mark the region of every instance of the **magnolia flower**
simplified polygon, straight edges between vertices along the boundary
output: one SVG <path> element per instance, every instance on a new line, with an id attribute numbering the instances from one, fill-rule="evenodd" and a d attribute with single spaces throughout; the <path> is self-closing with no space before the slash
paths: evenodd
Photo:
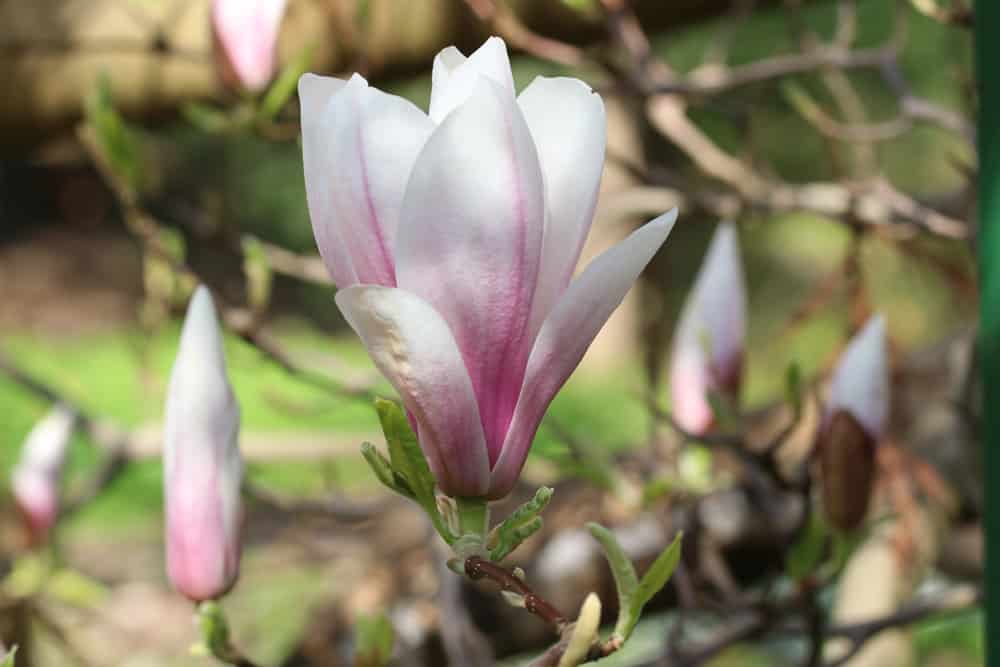
<path id="1" fill-rule="evenodd" d="M 240 412 L 227 377 L 221 334 L 212 298 L 208 290 L 201 285 L 195 292 L 188 309 L 168 390 L 165 421 L 164 467 L 167 561 L 168 575 L 175 588 L 189 599 L 201 601 L 218 598 L 232 587 L 239 570 L 242 464 L 237 442 Z"/>
<path id="2" fill-rule="evenodd" d="M 277 39 L 287 0 L 213 0 L 211 10 L 213 32 L 221 51 L 220 56 L 226 74 L 235 78 L 240 86 L 251 92 L 257 92 L 263 89 L 273 77 L 276 68 L 275 55 Z"/>
<path id="3" fill-rule="evenodd" d="M 833 375 L 824 417 L 818 436 L 818 449 L 824 511 L 829 524 L 843 531 L 850 531 L 859 526 L 866 516 L 873 486 L 876 466 L 876 444 L 885 431 L 889 408 L 889 381 L 884 318 L 879 315 L 872 318 L 847 346 Z"/>
<path id="4" fill-rule="evenodd" d="M 709 393 L 715 392 L 736 402 L 739 398 L 746 333 L 746 291 L 736 229 L 732 223 L 722 223 L 718 227 L 683 309 L 673 340 L 670 376 L 672 411 L 675 421 L 686 431 L 699 435 L 707 431 L 713 420 L 713 412 L 709 402 Z"/>
<path id="5" fill-rule="evenodd" d="M 839 411 L 846 411 L 863 427 L 870 437 L 877 441 L 885 431 L 889 410 L 889 378 L 885 323 L 883 315 L 876 315 L 871 317 L 865 325 L 854 337 L 846 347 L 832 376 L 829 396 L 825 413 L 827 422 Z"/>
<path id="6" fill-rule="evenodd" d="M 374 89 L 359 75 L 345 81 L 306 74 L 300 79 L 305 177 L 311 219 L 319 250 L 339 289 L 336 302 L 382 372 L 399 392 L 440 489 L 449 496 L 500 498 L 508 493 L 517 479 L 545 409 L 581 359 L 594 337 L 665 239 L 676 217 L 675 210 L 652 221 L 595 260 L 577 279 L 570 282 L 593 217 L 605 150 L 605 117 L 602 99 L 578 79 L 538 77 L 517 97 L 504 41 L 493 37 L 468 58 L 450 46 L 435 58 L 429 114 L 403 99 Z"/>
<path id="7" fill-rule="evenodd" d="M 33 427 L 23 444 L 20 460 L 12 472 L 12 488 L 16 504 L 26 521 L 32 542 L 39 543 L 43 541 L 56 521 L 59 510 L 61 476 L 77 417 L 71 409 L 63 405 L 57 405 Z"/>

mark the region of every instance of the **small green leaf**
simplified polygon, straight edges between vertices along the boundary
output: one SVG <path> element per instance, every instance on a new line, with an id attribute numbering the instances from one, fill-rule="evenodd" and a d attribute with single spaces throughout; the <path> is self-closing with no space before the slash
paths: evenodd
<path id="1" fill-rule="evenodd" d="M 587 527 L 592 536 L 600 543 L 610 566 L 617 589 L 619 606 L 619 616 L 613 633 L 625 640 L 639 619 L 631 617 L 633 606 L 632 602 L 639 584 L 635 569 L 611 531 L 596 523 L 588 523 Z"/>
<path id="2" fill-rule="evenodd" d="M 435 495 L 436 483 L 414 433 L 404 412 L 395 402 L 379 398 L 375 398 L 375 407 L 389 448 L 389 463 L 396 479 L 402 477 L 402 482 L 411 492 L 410 497 L 420 504 L 431 519 L 437 531 L 448 544 L 452 544 L 455 538 L 445 524 L 438 510 Z"/>
<path id="3" fill-rule="evenodd" d="M 679 531 L 675 538 L 657 558 L 639 582 L 634 595 L 631 600 L 631 624 L 621 636 L 627 639 L 639 619 L 643 608 L 666 584 L 674 572 L 680 560 L 683 534 Z"/>
<path id="4" fill-rule="evenodd" d="M 395 638 L 393 629 L 391 624 L 384 614 L 375 614 L 370 616 L 363 615 L 358 617 L 355 628 L 355 664 L 359 667 L 382 667 L 388 664 L 392 654 Z"/>
<path id="5" fill-rule="evenodd" d="M 828 530 L 820 512 L 812 512 L 802 533 L 789 551 L 786 560 L 786 567 L 788 575 L 795 580 L 801 580 L 813 573 L 820 564 L 824 555 L 827 542 Z"/>
<path id="6" fill-rule="evenodd" d="M 182 106 L 180 110 L 183 117 L 192 125 L 206 134 L 215 134 L 223 132 L 234 126 L 232 116 L 228 113 L 204 104 L 196 102 L 192 102 Z"/>
<path id="7" fill-rule="evenodd" d="M 87 123 L 108 166 L 128 189 L 132 193 L 138 193 L 141 183 L 142 170 L 141 149 L 137 136 L 126 124 L 114 105 L 110 78 L 106 71 L 102 71 L 95 86 L 87 96 L 84 110 Z"/>
<path id="8" fill-rule="evenodd" d="M 379 480 L 391 490 L 395 492 L 415 500 L 415 495 L 403 478 L 395 474 L 389 461 L 371 443 L 366 442 L 361 445 L 361 453 Z"/>
<path id="9" fill-rule="evenodd" d="M 197 610 L 198 624 L 201 636 L 201 646 L 211 655 L 218 657 L 226 656 L 231 652 L 230 633 L 228 623 L 221 605 L 213 600 L 200 603 Z"/>
<path id="10" fill-rule="evenodd" d="M 247 287 L 248 302 L 255 313 L 262 314 L 267 308 L 270 301 L 273 277 L 270 260 L 262 243 L 253 236 L 244 236 L 242 240 L 243 260 L 243 269 Z"/>
<path id="11" fill-rule="evenodd" d="M 281 73 L 266 93 L 259 110 L 259 118 L 267 120 L 274 119 L 296 91 L 298 80 L 305 72 L 309 70 L 314 48 L 312 44 L 308 44 L 301 49 L 291 61 L 286 64 Z"/>
<path id="12" fill-rule="evenodd" d="M 588 523 L 588 529 L 593 537 L 599 541 L 603 548 L 615 581 L 619 599 L 619 615 L 612 635 L 624 642 L 628 639 L 639 619 L 643 608 L 654 595 L 660 591 L 672 575 L 680 559 L 682 534 L 678 533 L 674 540 L 659 556 L 640 581 L 632 564 L 611 531 L 595 523 Z"/>
<path id="13" fill-rule="evenodd" d="M 15 667 L 15 657 L 17 650 L 17 646 L 13 646 L 0 660 L 0 667 Z"/>
<path id="14" fill-rule="evenodd" d="M 518 507 L 514 512 L 492 530 L 487 540 L 487 545 L 490 550 L 490 558 L 495 562 L 499 562 L 519 546 L 522 542 L 540 529 L 542 525 L 542 519 L 538 515 L 545 509 L 551 498 L 554 491 L 548 487 L 541 487 L 536 492 L 532 499 Z"/>

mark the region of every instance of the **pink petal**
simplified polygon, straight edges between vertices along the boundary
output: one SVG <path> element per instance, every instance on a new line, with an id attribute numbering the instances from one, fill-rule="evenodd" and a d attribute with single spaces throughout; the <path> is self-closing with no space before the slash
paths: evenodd
<path id="1" fill-rule="evenodd" d="M 543 182 L 535 146 L 513 96 L 483 76 L 471 97 L 438 127 L 416 162 L 405 196 L 397 250 L 397 276 L 399 286 L 422 297 L 442 315 L 454 335 L 474 387 L 492 462 L 496 459 L 519 392 L 530 344 L 529 320 L 540 262 L 544 220 Z"/>
<path id="2" fill-rule="evenodd" d="M 587 349 L 608 318 L 621 302 L 632 285 L 666 239 L 676 219 L 677 213 L 676 208 L 641 227 L 620 243 L 600 255 L 587 268 L 569 287 L 543 324 L 531 353 L 515 412 L 499 459 L 494 467 L 489 498 L 504 497 L 516 482 L 541 419 L 550 402 L 579 363 Z"/>
<path id="3" fill-rule="evenodd" d="M 877 440 L 884 432 L 888 421 L 890 394 L 889 366 L 887 346 L 885 318 L 881 315 L 874 315 L 847 345 L 832 376 L 829 397 L 826 410 L 827 418 L 838 410 L 847 410 Z"/>
<path id="4" fill-rule="evenodd" d="M 319 77 L 301 78 L 300 88 L 303 92 L 303 146 L 306 184 L 312 222 L 318 246 L 339 288 L 359 283 L 395 286 L 394 250 L 404 190 L 414 162 L 434 127 L 426 115 L 406 100 L 371 88 L 362 77 L 355 75 L 340 89 L 329 94 L 325 106 L 318 108 L 317 101 L 332 88 Z"/>
<path id="5" fill-rule="evenodd" d="M 587 85 L 577 79 L 537 77 L 519 96 L 518 101 L 537 148 L 544 179 L 549 216 L 546 225 L 539 283 L 535 298 L 532 331 L 536 332 L 570 281 L 592 222 L 604 163 L 606 124 L 603 101 Z"/>
<path id="6" fill-rule="evenodd" d="M 489 484 L 489 465 L 484 437 L 473 388 L 458 348 L 446 322 L 432 306 L 419 297 L 402 289 L 361 285 L 339 291 L 335 298 L 345 318 L 360 337 L 376 365 L 399 393 L 405 406 L 417 423 L 420 444 L 442 491 L 449 496 L 482 496 Z"/>
<path id="7" fill-rule="evenodd" d="M 275 50 L 279 29 L 286 6 L 286 0 L 213 0 L 212 7 L 213 26 L 233 70 L 245 89 L 256 92 L 267 86 L 275 73 Z"/>
<path id="8" fill-rule="evenodd" d="M 472 95 L 480 76 L 486 76 L 512 95 L 514 95 L 514 84 L 505 42 L 499 37 L 491 37 L 467 59 L 455 47 L 448 47 L 440 52 L 433 61 L 432 86 L 429 114 L 435 123 L 440 123 L 447 115 L 460 106 Z"/>
<path id="9" fill-rule="evenodd" d="M 704 433 L 710 425 L 713 417 L 708 400 L 708 391 L 738 393 L 746 333 L 746 291 L 736 227 L 731 223 L 722 223 L 717 228 L 684 306 L 673 340 L 670 381 L 673 417 L 683 429 L 696 434 Z"/>

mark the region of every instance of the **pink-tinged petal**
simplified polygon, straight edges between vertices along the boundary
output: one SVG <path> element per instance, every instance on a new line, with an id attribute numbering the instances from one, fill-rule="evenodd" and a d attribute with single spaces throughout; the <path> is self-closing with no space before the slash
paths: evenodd
<path id="1" fill-rule="evenodd" d="M 254 92 L 261 90 L 271 81 L 276 69 L 275 50 L 279 29 L 286 6 L 286 0 L 212 0 L 212 20 L 215 34 L 225 54 L 229 65 L 243 87 Z"/>
<path id="2" fill-rule="evenodd" d="M 606 138 L 606 122 L 603 101 L 587 85 L 577 79 L 537 77 L 519 96 L 518 102 L 536 145 L 544 178 L 549 217 L 546 224 L 541 268 L 535 300 L 532 332 L 537 331 L 551 308 L 570 282 L 593 219 L 603 167 Z"/>
<path id="3" fill-rule="evenodd" d="M 319 249 L 338 287 L 342 288 L 358 283 L 392 286 L 396 284 L 394 250 L 403 196 L 412 166 L 435 126 L 429 118 L 410 102 L 370 87 L 362 77 L 356 75 L 338 90 L 319 77 L 301 78 L 300 89 L 304 94 L 302 112 L 305 177 L 311 220 Z M 316 102 L 326 95 L 326 104 L 320 108 Z"/>
<path id="4" fill-rule="evenodd" d="M 506 45 L 500 37 L 490 37 L 468 59 L 452 46 L 441 51 L 434 60 L 432 78 L 432 87 L 429 114 L 435 123 L 441 123 L 447 115 L 460 106 L 472 95 L 480 76 L 488 77 L 513 97 L 514 91 L 514 84 Z"/>
<path id="5" fill-rule="evenodd" d="M 405 197 L 397 251 L 397 285 L 422 297 L 442 315 L 454 335 L 473 384 L 492 461 L 496 460 L 519 392 L 530 345 L 529 317 L 537 282 L 544 228 L 544 204 L 543 183 L 537 153 L 527 126 L 513 97 L 482 76 L 472 96 L 437 128 L 417 160 Z"/>
<path id="6" fill-rule="evenodd" d="M 679 426 L 692 433 L 702 434 L 709 428 L 713 416 L 708 400 L 708 392 L 715 391 L 738 398 L 746 336 L 746 288 L 739 248 L 738 231 L 732 223 L 722 223 L 717 228 L 684 306 L 673 340 L 670 378 L 672 413 Z"/>
<path id="7" fill-rule="evenodd" d="M 676 220 L 677 213 L 676 208 L 641 227 L 621 242 L 596 258 L 577 279 L 572 282 L 542 326 L 531 352 L 523 385 L 501 455 L 494 468 L 488 497 L 496 499 L 505 496 L 516 482 L 542 417 L 549 404 L 579 363 L 590 344 L 646 266 L 666 239 Z"/>
<path id="8" fill-rule="evenodd" d="M 239 568 L 242 464 L 238 446 L 240 412 L 227 377 L 221 332 L 211 295 L 205 287 L 199 287 L 192 298 L 185 321 L 167 395 L 164 434 L 164 478 L 168 575 L 175 588 L 190 599 L 198 601 L 217 598 L 229 590 L 236 580 Z"/>
<path id="9" fill-rule="evenodd" d="M 361 285 L 338 291 L 336 301 L 345 318 L 361 339 L 377 367 L 396 389 L 411 417 L 416 421 L 419 441 L 441 490 L 449 496 L 482 496 L 489 485 L 489 465 L 484 437 L 474 392 L 460 352 L 446 322 L 432 306 L 418 296 L 401 289 Z"/>
<path id="10" fill-rule="evenodd" d="M 829 397 L 826 409 L 827 419 L 839 410 L 846 410 L 864 427 L 873 438 L 878 439 L 884 434 L 888 419 L 890 395 L 889 362 L 888 357 L 885 318 L 881 315 L 874 315 L 847 345 L 832 376 Z"/>

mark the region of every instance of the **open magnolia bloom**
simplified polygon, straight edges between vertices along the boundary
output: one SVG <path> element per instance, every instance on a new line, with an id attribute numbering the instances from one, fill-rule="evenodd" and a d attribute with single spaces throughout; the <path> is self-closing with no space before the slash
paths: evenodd
<path id="1" fill-rule="evenodd" d="M 63 405 L 56 405 L 32 429 L 25 440 L 21 452 L 21 456 L 11 475 L 12 490 L 17 507 L 26 521 L 31 540 L 35 544 L 43 542 L 58 518 L 60 502 L 60 485 L 64 466 L 76 421 L 76 415 L 71 409 Z"/>
<path id="2" fill-rule="evenodd" d="M 594 214 L 605 149 L 605 116 L 602 100 L 583 82 L 568 78 L 537 78 L 517 97 L 504 42 L 494 36 L 468 58 L 449 46 L 435 57 L 429 114 L 403 99 L 371 88 L 360 75 L 345 81 L 307 74 L 300 79 L 305 177 L 311 220 L 319 249 L 339 289 L 336 302 L 382 372 L 398 390 L 441 491 L 453 497 L 503 498 L 515 484 L 545 409 L 581 359 L 592 340 L 666 238 L 676 217 L 675 210 L 649 223 L 592 262 L 578 278 L 570 282 Z"/>
<path id="3" fill-rule="evenodd" d="M 213 0 L 211 10 L 212 26 L 217 45 L 221 50 L 221 63 L 226 76 L 237 80 L 238 85 L 251 92 L 257 92 L 266 87 L 273 77 L 276 69 L 276 46 L 279 30 L 286 6 L 286 0 Z"/>
<path id="4" fill-rule="evenodd" d="M 704 434 L 711 426 L 714 416 L 709 397 L 713 392 L 735 403 L 739 399 L 746 334 L 746 289 L 739 248 L 738 233 L 733 223 L 721 223 L 717 229 L 683 308 L 673 341 L 670 371 L 672 415 L 680 427 L 696 435 Z"/>
<path id="5" fill-rule="evenodd" d="M 189 305 L 168 390 L 164 434 L 164 471 L 167 565 L 169 578 L 176 589 L 191 600 L 202 601 L 217 598 L 229 590 L 235 581 L 239 570 L 242 463 L 238 446 L 240 411 L 227 377 L 221 332 L 211 295 L 205 287 L 199 285 Z"/>

